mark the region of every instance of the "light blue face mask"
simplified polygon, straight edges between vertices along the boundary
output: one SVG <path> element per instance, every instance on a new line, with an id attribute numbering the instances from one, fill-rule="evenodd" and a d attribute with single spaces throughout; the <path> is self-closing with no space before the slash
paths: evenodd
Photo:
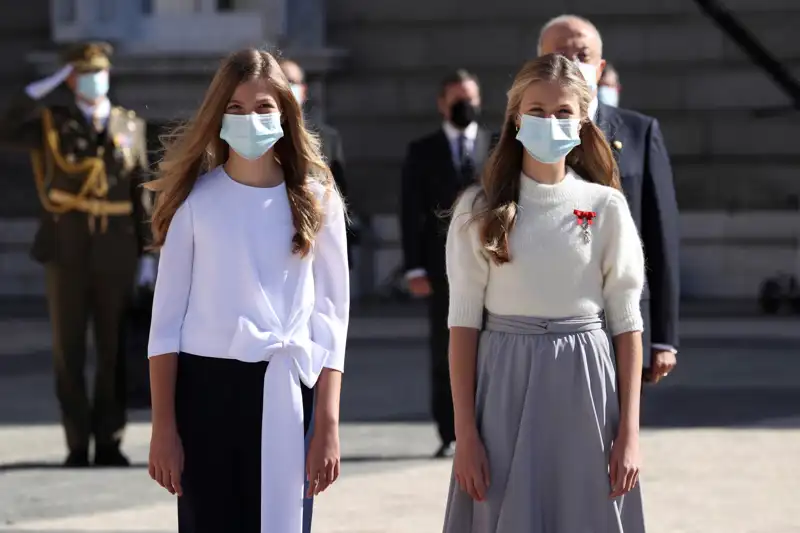
<path id="1" fill-rule="evenodd" d="M 83 98 L 91 102 L 95 101 L 106 96 L 109 90 L 109 75 L 108 71 L 104 70 L 96 72 L 80 74 L 77 78 L 76 91 Z"/>
<path id="2" fill-rule="evenodd" d="M 619 90 L 612 87 L 606 86 L 600 86 L 598 89 L 598 100 L 602 103 L 606 105 L 614 107 L 618 107 L 619 103 Z"/>
<path id="3" fill-rule="evenodd" d="M 580 119 L 572 119 L 541 118 L 529 115 L 521 115 L 520 120 L 521 124 L 516 138 L 524 147 L 531 157 L 543 163 L 552 164 L 557 162 L 566 156 L 573 148 L 581 143 L 580 136 Z"/>
<path id="4" fill-rule="evenodd" d="M 253 113 L 246 115 L 225 114 L 223 118 L 220 138 L 228 143 L 231 149 L 244 158 L 250 160 L 258 159 L 274 146 L 277 141 L 284 136 L 280 113 L 260 114 Z"/>

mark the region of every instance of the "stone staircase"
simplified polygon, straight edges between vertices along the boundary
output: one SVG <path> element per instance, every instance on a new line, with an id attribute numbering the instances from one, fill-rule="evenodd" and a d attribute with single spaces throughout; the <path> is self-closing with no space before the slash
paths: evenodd
<path id="1" fill-rule="evenodd" d="M 401 259 L 396 243 L 400 164 L 408 141 L 433 129 L 438 125 L 435 104 L 437 82 L 445 70 L 463 66 L 475 71 L 482 81 L 485 123 L 497 129 L 505 106 L 505 93 L 518 66 L 534 55 L 540 26 L 550 18 L 563 13 L 576 13 L 592 19 L 603 34 L 606 58 L 619 70 L 623 87 L 622 105 L 659 118 L 673 161 L 679 201 L 683 214 L 702 213 L 682 221 L 685 277 L 693 278 L 698 262 L 715 273 L 714 284 L 691 278 L 692 296 L 753 296 L 761 279 L 778 268 L 794 269 L 794 253 L 800 226 L 793 213 L 778 227 L 775 217 L 761 217 L 743 237 L 748 212 L 797 210 L 800 193 L 800 113 L 760 117 L 756 110 L 789 105 L 787 97 L 689 0 L 554 0 L 546 2 L 521 2 L 514 0 L 384 0 L 377 2 L 331 0 L 329 8 L 329 41 L 350 51 L 349 67 L 327 82 L 328 121 L 342 130 L 356 208 L 371 214 L 377 235 L 374 265 L 376 283 L 385 278 Z M 800 78 L 800 42 L 794 37 L 800 24 L 800 3 L 796 0 L 723 0 L 788 68 Z M 713 244 L 726 246 L 726 253 L 713 255 L 718 263 L 708 264 L 709 231 L 696 224 L 713 226 Z"/>

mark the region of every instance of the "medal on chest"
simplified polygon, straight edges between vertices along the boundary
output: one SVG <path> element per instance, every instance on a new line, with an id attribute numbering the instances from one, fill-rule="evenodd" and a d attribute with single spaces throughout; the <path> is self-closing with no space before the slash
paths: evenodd
<path id="1" fill-rule="evenodd" d="M 584 211 L 575 209 L 573 212 L 576 216 L 578 225 L 582 228 L 582 235 L 584 243 L 588 244 L 591 240 L 590 226 L 592 226 L 593 222 L 597 215 L 597 213 L 592 211 Z"/>

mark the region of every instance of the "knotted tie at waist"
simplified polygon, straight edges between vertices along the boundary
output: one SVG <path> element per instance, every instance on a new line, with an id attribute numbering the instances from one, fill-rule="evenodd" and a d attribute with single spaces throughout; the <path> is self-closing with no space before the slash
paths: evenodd
<path id="1" fill-rule="evenodd" d="M 579 333 L 603 329 L 605 325 L 603 313 L 578 317 L 560 318 L 546 318 L 511 315 L 497 315 L 486 311 L 483 329 L 487 331 L 525 335 L 562 334 Z"/>
<path id="2" fill-rule="evenodd" d="M 262 331 L 250 321 L 242 320 L 229 352 L 237 359 L 249 362 L 268 362 L 264 380 L 261 449 L 261 533 L 301 533 L 305 477 L 305 443 L 302 394 L 300 384 L 301 380 L 309 387 L 313 387 L 328 357 L 328 352 L 312 341 L 292 333 L 283 336 L 271 331 Z"/>

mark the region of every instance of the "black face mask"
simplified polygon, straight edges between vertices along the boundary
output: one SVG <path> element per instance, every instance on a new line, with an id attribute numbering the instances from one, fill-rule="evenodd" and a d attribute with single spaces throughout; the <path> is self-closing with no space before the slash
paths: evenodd
<path id="1" fill-rule="evenodd" d="M 459 129 L 464 129 L 477 119 L 479 115 L 479 108 L 467 100 L 460 100 L 454 103 L 453 103 L 450 109 L 450 122 Z"/>

